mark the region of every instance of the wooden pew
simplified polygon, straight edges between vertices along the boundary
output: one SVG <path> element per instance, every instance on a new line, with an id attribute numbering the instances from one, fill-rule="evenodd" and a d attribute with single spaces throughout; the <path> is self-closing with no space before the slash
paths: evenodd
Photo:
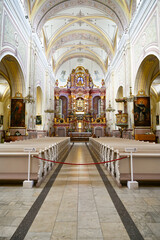
<path id="1" fill-rule="evenodd" d="M 62 158 L 70 146 L 70 142 L 69 138 L 42 138 L 40 139 L 33 139 L 3 144 L 0 144 L 0 181 L 13 180 L 17 180 L 22 181 L 27 179 L 28 173 L 28 153 L 23 151 L 26 148 L 34 148 L 37 150 L 31 156 L 31 168 L 30 179 L 36 181 L 34 182 L 40 183 L 52 168 L 54 164 L 50 162 L 44 161 L 40 159 L 35 158 L 32 156 L 37 156 L 43 158 L 55 161 Z"/>
<path id="2" fill-rule="evenodd" d="M 104 164 L 107 168 L 107 169 L 116 180 L 119 185 L 124 182 L 131 180 L 130 154 L 125 152 L 125 148 L 132 147 L 137 148 L 137 152 L 133 154 L 134 180 L 139 181 L 144 181 L 148 182 L 155 181 L 160 181 L 160 145 L 158 144 L 148 143 L 139 141 L 122 139 L 112 138 L 102 138 L 96 139 L 90 138 L 90 147 L 94 154 L 98 157 L 100 161 L 108 161 L 113 159 L 117 159 L 123 157 L 128 157 L 126 158 L 115 162 L 109 163 Z"/>

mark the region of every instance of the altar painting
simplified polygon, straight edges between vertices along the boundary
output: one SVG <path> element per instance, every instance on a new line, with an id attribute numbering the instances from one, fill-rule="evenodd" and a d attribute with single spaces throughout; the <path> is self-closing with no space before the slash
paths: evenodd
<path id="1" fill-rule="evenodd" d="M 42 123 L 42 116 L 40 115 L 36 115 L 36 125 L 41 125 Z"/>
<path id="2" fill-rule="evenodd" d="M 3 115 L 0 115 L 0 125 L 3 125 Z"/>
<path id="3" fill-rule="evenodd" d="M 13 127 L 25 127 L 25 104 L 23 99 L 11 99 L 11 122 L 10 126 Z"/>
<path id="4" fill-rule="evenodd" d="M 150 114 L 150 97 L 135 97 L 134 100 L 134 125 L 137 126 L 149 126 L 151 125 Z"/>

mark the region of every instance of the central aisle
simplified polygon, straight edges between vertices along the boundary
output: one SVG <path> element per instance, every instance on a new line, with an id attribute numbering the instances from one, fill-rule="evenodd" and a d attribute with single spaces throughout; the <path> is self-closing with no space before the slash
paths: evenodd
<path id="1" fill-rule="evenodd" d="M 88 166 L 77 166 L 63 165 L 43 204 L 29 230 L 25 238 L 26 239 L 60 240 L 64 239 L 71 240 L 80 240 L 111 239 L 118 240 L 122 239 L 124 240 L 129 239 L 128 235 L 115 208 L 98 172 L 96 166 L 92 165 Z M 80 163 L 93 162 L 92 158 L 85 144 L 83 143 L 78 143 L 73 146 L 65 162 Z"/>

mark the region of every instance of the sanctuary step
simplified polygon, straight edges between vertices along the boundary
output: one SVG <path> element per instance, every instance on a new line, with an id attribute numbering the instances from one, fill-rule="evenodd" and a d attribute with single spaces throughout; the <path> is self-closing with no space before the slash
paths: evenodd
<path id="1" fill-rule="evenodd" d="M 88 142 L 89 141 L 89 137 L 91 137 L 92 133 L 90 132 L 71 132 L 73 133 L 69 133 L 70 139 L 70 141 L 75 142 L 73 141 L 80 142 Z"/>
<path id="2" fill-rule="evenodd" d="M 71 137 L 70 140 L 72 142 L 89 142 L 89 137 Z"/>

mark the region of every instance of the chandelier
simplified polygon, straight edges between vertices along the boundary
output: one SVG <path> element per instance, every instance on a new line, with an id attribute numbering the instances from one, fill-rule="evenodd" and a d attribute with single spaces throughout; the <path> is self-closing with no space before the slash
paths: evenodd
<path id="1" fill-rule="evenodd" d="M 49 109 L 47 109 L 43 112 L 48 113 L 57 113 L 57 111 L 55 110 Z"/>
<path id="2" fill-rule="evenodd" d="M 47 109 L 46 108 L 45 113 L 55 113 L 56 111 L 51 109 Z"/>
<path id="3" fill-rule="evenodd" d="M 47 109 L 43 112 L 48 113 L 57 113 L 57 111 L 52 109 L 51 108 L 51 98 L 49 99 L 50 103 L 50 108 Z"/>
<path id="4" fill-rule="evenodd" d="M 109 105 L 107 109 L 106 108 L 106 112 L 114 112 L 116 110 L 111 107 L 111 103 L 109 99 Z"/>
<path id="5" fill-rule="evenodd" d="M 31 104 L 35 102 L 35 101 L 31 94 L 30 95 L 30 91 L 31 87 L 29 87 L 29 91 L 28 95 L 24 98 L 24 101 L 27 103 L 31 103 Z"/>

